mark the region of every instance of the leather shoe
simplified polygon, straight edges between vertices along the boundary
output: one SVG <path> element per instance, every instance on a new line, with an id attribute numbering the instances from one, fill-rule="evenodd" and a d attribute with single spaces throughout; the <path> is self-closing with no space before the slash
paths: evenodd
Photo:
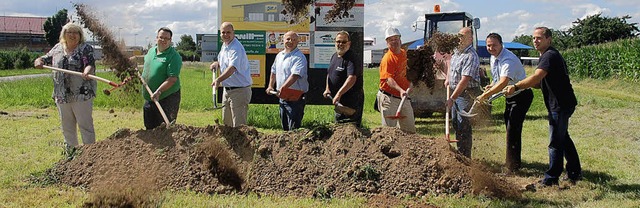
<path id="1" fill-rule="evenodd" d="M 579 181 L 583 180 L 583 178 L 580 174 L 579 176 L 571 177 L 566 176 L 561 180 L 565 181 L 569 181 L 572 185 L 574 185 Z"/>
<path id="2" fill-rule="evenodd" d="M 539 188 L 540 187 L 546 187 L 555 186 L 553 185 L 557 186 L 559 185 L 559 181 L 556 179 L 542 179 L 538 181 Z"/>

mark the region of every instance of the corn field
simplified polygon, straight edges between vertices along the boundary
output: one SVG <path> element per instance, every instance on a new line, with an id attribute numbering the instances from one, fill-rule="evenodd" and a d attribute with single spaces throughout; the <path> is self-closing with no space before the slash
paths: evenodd
<path id="1" fill-rule="evenodd" d="M 635 82 L 640 81 L 640 38 L 628 39 L 602 44 L 587 46 L 569 50 L 562 52 L 567 64 L 567 66 L 572 76 L 587 77 L 597 79 L 622 79 Z"/>

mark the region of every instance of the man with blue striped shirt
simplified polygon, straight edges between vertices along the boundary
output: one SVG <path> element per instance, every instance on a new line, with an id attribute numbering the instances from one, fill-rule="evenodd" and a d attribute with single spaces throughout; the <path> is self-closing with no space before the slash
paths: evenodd
<path id="1" fill-rule="evenodd" d="M 479 58 L 473 44 L 473 32 L 471 28 L 467 27 L 463 27 L 459 32 L 460 36 L 460 43 L 458 47 L 454 49 L 454 53 L 451 58 L 451 62 L 448 74 L 445 83 L 445 87 L 449 87 L 453 92 L 447 100 L 446 105 L 450 108 L 453 122 L 453 126 L 456 132 L 457 146 L 459 152 L 467 157 L 471 158 L 472 142 L 472 127 L 470 118 L 461 115 L 457 112 L 461 110 L 469 111 L 474 101 L 475 97 L 481 93 L 480 84 Z"/>
<path id="2" fill-rule="evenodd" d="M 307 60 L 305 56 L 297 47 L 300 40 L 297 34 L 293 31 L 288 31 L 283 37 L 285 49 L 277 54 L 271 69 L 270 81 L 266 90 L 267 94 L 277 89 L 277 96 L 281 99 L 279 100 L 280 110 L 280 114 L 283 130 L 288 131 L 300 128 L 304 113 L 306 102 L 303 94 L 308 91 L 309 85 L 307 78 Z M 286 92 L 295 92 L 302 95 L 296 96 L 292 96 Z"/>
<path id="3" fill-rule="evenodd" d="M 492 84 L 486 86 L 483 94 L 476 98 L 480 101 L 486 100 L 492 95 L 501 91 L 508 85 L 512 85 L 526 78 L 526 73 L 522 64 L 517 56 L 502 46 L 502 39 L 500 35 L 496 33 L 490 33 L 486 39 L 486 46 L 488 51 L 491 55 L 490 61 L 491 67 L 491 72 L 493 77 Z M 503 116 L 506 127 L 506 142 L 507 146 L 506 153 L 506 166 L 510 172 L 517 171 L 521 166 L 521 136 L 523 124 L 527 112 L 532 102 L 533 97 L 533 93 L 530 88 L 517 90 L 514 94 L 506 96 L 505 109 Z"/>

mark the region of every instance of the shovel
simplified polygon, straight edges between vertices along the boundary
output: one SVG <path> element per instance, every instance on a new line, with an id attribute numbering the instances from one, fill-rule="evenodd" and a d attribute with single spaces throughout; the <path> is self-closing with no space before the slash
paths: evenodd
<path id="1" fill-rule="evenodd" d="M 217 87 L 215 88 L 212 87 L 212 93 L 213 109 L 220 109 L 224 107 L 224 105 L 220 106 L 217 105 Z M 215 81 L 217 77 L 216 69 L 215 68 L 212 72 L 212 82 L 216 82 Z"/>
<path id="2" fill-rule="evenodd" d="M 402 107 L 405 101 L 408 96 L 404 96 L 401 100 L 400 104 L 399 105 L 395 115 L 388 116 L 384 116 L 387 118 L 394 119 L 401 119 L 406 117 L 407 116 L 403 116 L 400 114 L 401 112 Z"/>
<path id="3" fill-rule="evenodd" d="M 458 140 L 451 140 L 450 137 L 450 129 L 449 125 L 450 115 L 450 109 L 447 104 L 445 115 L 445 138 L 449 143 L 458 142 Z M 450 89 L 447 85 L 447 100 L 450 96 Z"/>
<path id="4" fill-rule="evenodd" d="M 493 95 L 485 101 L 483 101 L 475 100 L 472 106 L 469 111 L 469 112 L 464 111 L 463 109 L 459 109 L 459 114 L 462 116 L 468 117 L 472 117 L 477 115 L 477 113 L 473 113 L 474 107 L 475 109 L 476 104 L 480 103 L 484 103 L 485 104 L 490 105 L 489 103 L 496 99 L 501 97 L 504 96 L 504 91 L 502 91 Z"/>
<path id="5" fill-rule="evenodd" d="M 356 111 L 355 109 L 345 106 L 338 102 L 335 105 L 334 110 L 335 112 L 348 116 L 352 116 Z M 333 100 L 333 97 L 330 95 L 328 95 L 328 98 L 332 100 Z"/>
<path id="6" fill-rule="evenodd" d="M 169 127 L 171 123 L 169 121 L 162 107 L 157 100 L 152 99 L 162 116 L 164 120 L 167 127 Z M 149 95 L 153 95 L 153 93 L 147 84 L 141 76 L 139 72 L 137 72 L 137 75 L 140 80 L 149 94 Z"/>
<path id="7" fill-rule="evenodd" d="M 103 90 L 103 93 L 108 96 L 111 92 L 112 91 L 122 86 L 128 82 L 129 78 L 124 80 L 122 83 L 118 84 L 109 80 L 93 75 L 88 75 L 89 78 L 95 80 L 103 82 L 108 84 L 112 86 L 112 88 L 108 90 Z M 49 69 L 74 75 L 81 76 L 82 76 L 83 73 L 75 71 L 68 70 L 45 65 L 42 67 Z"/>

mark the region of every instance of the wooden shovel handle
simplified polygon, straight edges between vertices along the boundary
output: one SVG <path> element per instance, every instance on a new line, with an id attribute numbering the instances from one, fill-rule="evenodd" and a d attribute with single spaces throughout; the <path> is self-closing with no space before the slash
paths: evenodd
<path id="1" fill-rule="evenodd" d="M 451 140 L 450 139 L 449 125 L 450 109 L 448 105 L 447 101 L 445 101 L 446 110 L 445 113 L 445 136 L 447 140 Z M 446 85 L 447 91 L 447 95 L 446 100 L 448 100 L 450 96 L 450 88 L 447 86 Z"/>
<path id="2" fill-rule="evenodd" d="M 158 101 L 152 99 L 152 100 L 155 104 L 160 112 L 164 120 L 167 127 L 171 126 L 170 125 L 170 123 L 162 107 L 159 103 Z M 150 95 L 153 95 L 153 93 L 150 88 L 141 76 L 139 72 L 137 72 L 137 75 L 143 84 L 145 88 Z"/>
<path id="3" fill-rule="evenodd" d="M 42 67 L 49 69 L 62 72 L 80 76 L 82 76 L 83 73 L 75 71 L 68 70 L 45 65 Z M 118 84 L 104 78 L 99 77 L 94 75 L 88 75 L 89 78 L 95 80 L 99 81 L 104 82 L 114 87 L 118 87 Z"/>

